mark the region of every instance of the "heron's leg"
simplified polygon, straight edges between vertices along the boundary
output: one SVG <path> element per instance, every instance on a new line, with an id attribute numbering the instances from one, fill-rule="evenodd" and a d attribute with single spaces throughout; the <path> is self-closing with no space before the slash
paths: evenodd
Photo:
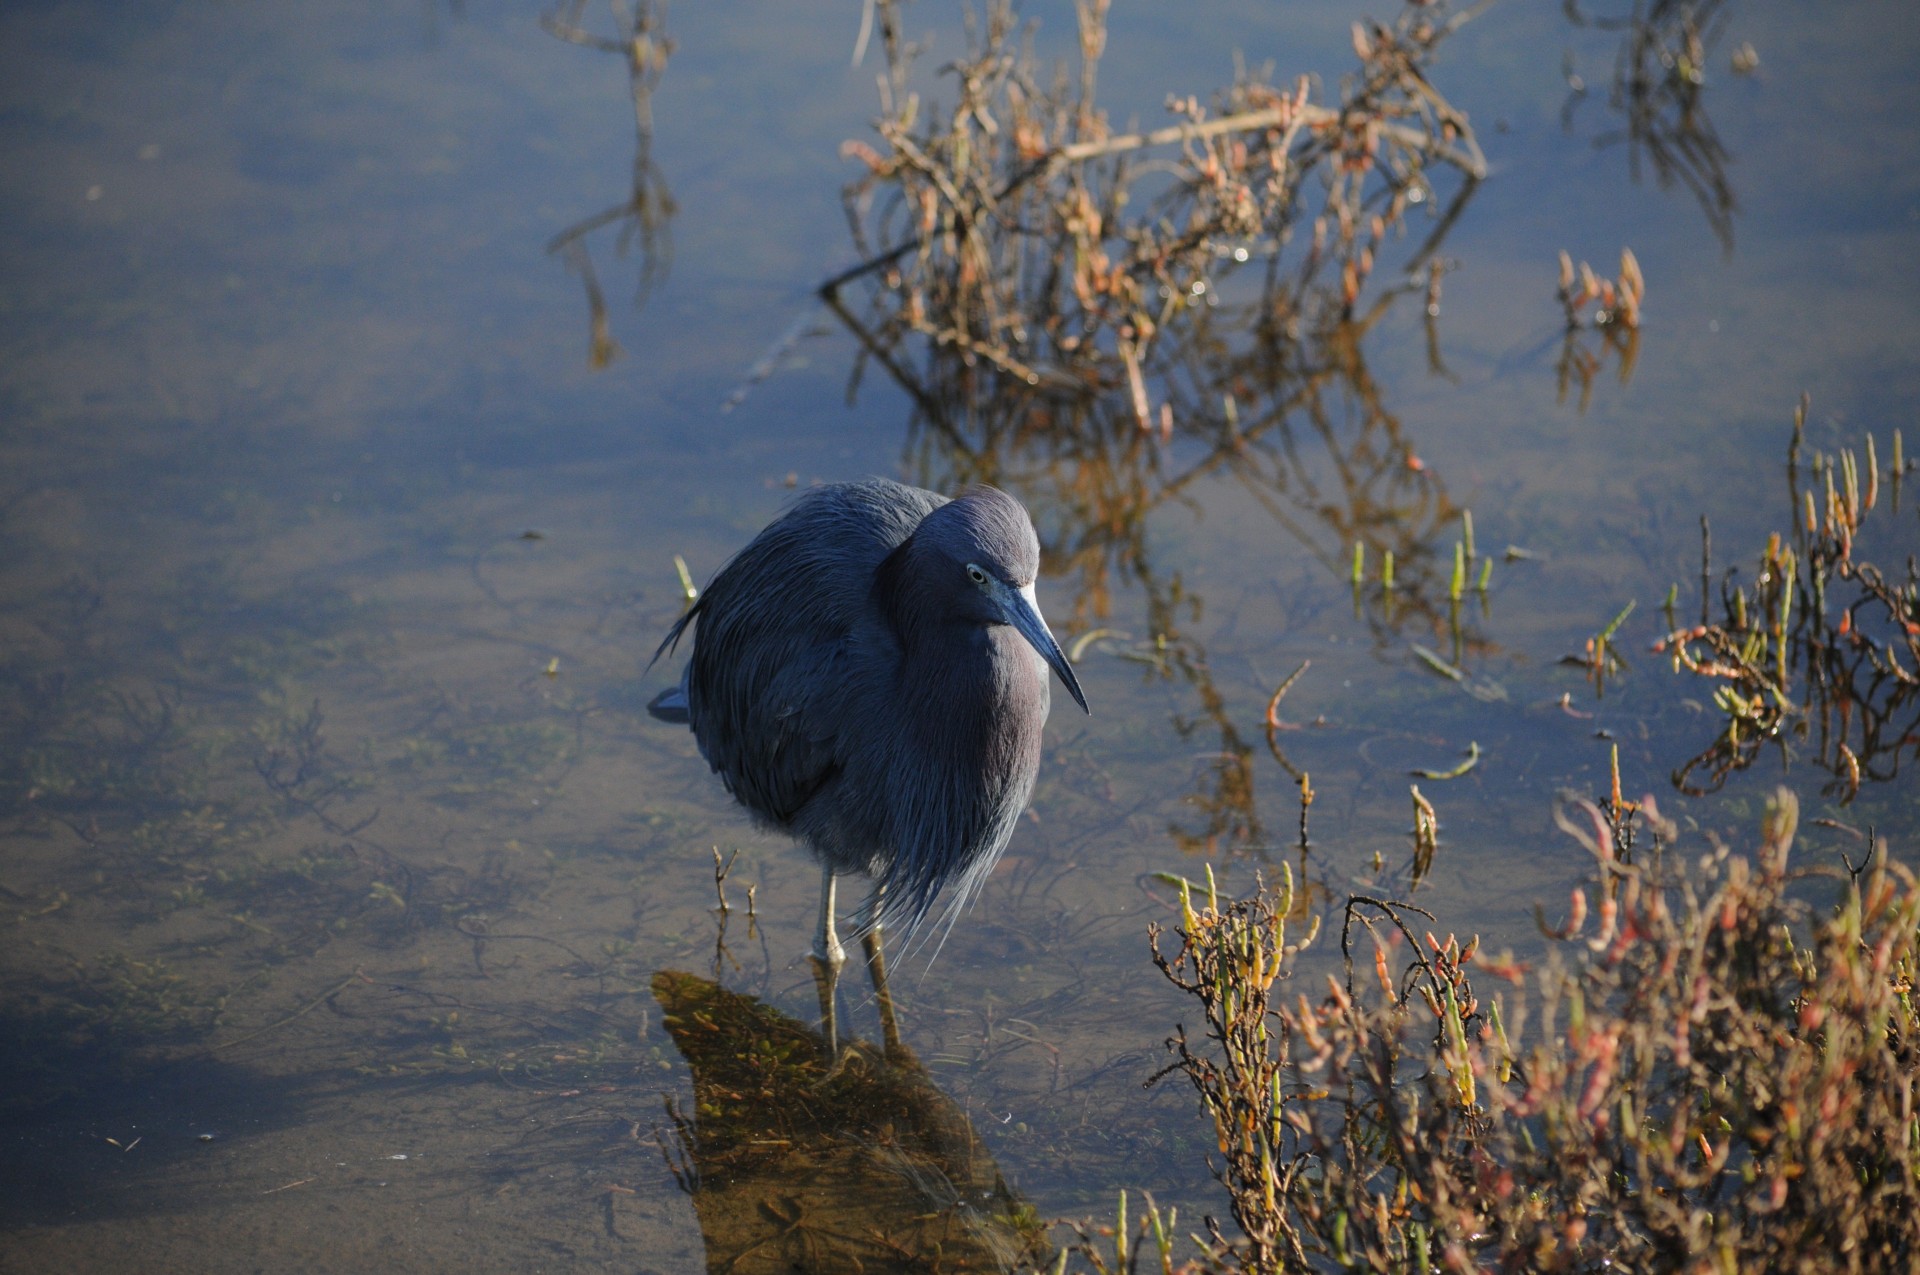
<path id="1" fill-rule="evenodd" d="M 886 972 L 882 928 L 876 920 L 863 932 L 862 941 L 869 972 L 874 988 L 883 1034 L 883 1053 L 890 1060 L 898 1060 L 902 1046 Z M 870 915 L 878 915 L 878 890 L 870 906 Z"/>
<path id="2" fill-rule="evenodd" d="M 836 874 L 829 865 L 823 869 L 821 910 L 814 955 L 830 967 L 836 978 L 846 961 L 846 955 L 837 935 L 835 925 L 836 897 Z"/>
<path id="3" fill-rule="evenodd" d="M 820 1029 L 825 1056 L 830 1066 L 838 1058 L 837 1007 L 837 984 L 839 970 L 818 956 L 810 956 L 809 961 L 815 979 L 821 1014 Z"/>
<path id="4" fill-rule="evenodd" d="M 810 959 L 821 1009 L 821 1032 L 827 1056 L 830 1062 L 838 1056 L 836 983 L 847 958 L 835 930 L 836 892 L 835 873 L 831 867 L 824 867 L 820 918 L 814 953 Z"/>
<path id="5" fill-rule="evenodd" d="M 890 1060 L 897 1058 L 901 1050 L 901 1042 L 886 972 L 883 932 L 881 921 L 885 884 L 876 884 L 863 907 L 862 942 L 882 1027 L 884 1053 Z"/>

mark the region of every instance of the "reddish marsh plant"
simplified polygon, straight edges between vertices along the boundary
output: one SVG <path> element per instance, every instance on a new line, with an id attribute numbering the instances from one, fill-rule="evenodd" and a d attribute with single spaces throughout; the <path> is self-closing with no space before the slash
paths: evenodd
<path id="1" fill-rule="evenodd" d="M 1287 941 L 1291 880 L 1232 902 L 1184 903 L 1178 950 L 1154 955 L 1165 974 L 1201 1004 L 1206 1038 L 1173 1037 L 1170 1068 L 1193 1083 L 1218 1135 L 1217 1175 L 1228 1191 L 1238 1236 L 1211 1222 L 1197 1265 L 1218 1269 L 1904 1271 L 1920 1245 L 1920 1009 L 1914 990 L 1920 923 L 1920 884 L 1881 848 L 1846 872 L 1797 869 L 1792 862 L 1798 800 L 1777 790 L 1751 857 L 1719 849 L 1681 866 L 1653 803 L 1575 803 L 1597 871 L 1590 890 L 1578 890 L 1548 960 L 1534 973 L 1534 1040 L 1523 1042 L 1524 994 L 1480 995 L 1474 977 L 1523 986 L 1531 973 L 1515 960 L 1414 931 L 1409 904 L 1350 898 L 1341 931 L 1346 973 L 1312 994 L 1290 986 L 1301 946 Z M 1616 851 L 1637 822 L 1652 836 L 1633 863 Z M 1414 954 L 1395 978 L 1385 937 L 1407 940 Z M 1837 884 L 1837 898 L 1821 909 L 1804 898 L 1820 879 Z M 1370 961 L 1355 950 L 1370 933 L 1376 940 Z"/>

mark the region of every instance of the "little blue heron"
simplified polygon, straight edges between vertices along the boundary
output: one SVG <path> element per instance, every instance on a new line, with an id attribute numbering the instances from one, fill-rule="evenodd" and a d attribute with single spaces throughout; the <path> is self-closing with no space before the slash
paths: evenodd
<path id="1" fill-rule="evenodd" d="M 691 658 L 681 681 L 649 705 L 656 718 L 690 724 L 701 752 L 737 800 L 762 822 L 803 840 L 824 868 L 817 955 L 835 976 L 846 958 L 835 931 L 835 877 L 863 872 L 875 883 L 863 917 L 873 961 L 882 922 L 919 923 L 944 887 L 957 884 L 956 910 L 974 892 L 999 857 L 1033 791 L 1049 702 L 1049 667 L 1085 711 L 1086 698 L 1034 600 L 1039 544 L 1026 510 L 1003 491 L 980 487 L 954 499 L 890 481 L 876 479 L 820 487 L 803 496 L 725 565 L 659 646 L 656 661 L 697 621 Z"/>

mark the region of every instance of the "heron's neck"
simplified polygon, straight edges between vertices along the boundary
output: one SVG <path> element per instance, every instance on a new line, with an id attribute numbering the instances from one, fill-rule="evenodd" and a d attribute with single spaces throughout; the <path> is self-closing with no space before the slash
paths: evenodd
<path id="1" fill-rule="evenodd" d="M 1020 635 L 1008 625 L 985 626 L 957 618 L 926 583 L 930 575 L 914 563 L 911 538 L 894 551 L 876 573 L 875 597 L 890 623 L 903 655 L 898 690 L 920 710 L 910 716 L 912 731 L 923 740 L 939 745 L 939 751 L 1022 753 L 1037 743 L 1026 738 L 1030 714 L 1019 710 L 1038 701 L 1042 721 L 1048 691 L 1045 666 Z"/>

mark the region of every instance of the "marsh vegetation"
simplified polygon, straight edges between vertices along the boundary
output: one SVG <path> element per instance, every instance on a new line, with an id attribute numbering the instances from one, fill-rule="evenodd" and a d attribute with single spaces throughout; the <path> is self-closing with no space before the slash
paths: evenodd
<path id="1" fill-rule="evenodd" d="M 373 1268 L 948 1269 L 1561 1269 L 1894 1269 L 1915 1244 L 1913 758 L 1920 744 L 1920 584 L 1911 458 L 1916 226 L 1887 165 L 1917 147 L 1904 26 L 1716 3 L 1161 12 L 1084 0 L 1065 12 L 870 1 L 835 14 L 502 1 L 401 19 L 320 9 L 125 16 L 84 5 L 0 18 L 27 68 L 0 118 L 32 175 L 9 208 L 0 444 L 0 1110 L 13 1139 L 0 1220 L 21 1269 L 142 1261 L 250 1270 L 263 1250 Z M 1100 716 L 1050 734 L 1033 812 L 973 914 L 894 966 L 898 1010 L 851 998 L 845 1049 L 824 1050 L 803 965 L 812 868 L 733 817 L 686 740 L 648 728 L 643 658 L 700 582 L 800 484 L 879 471 L 942 489 L 1001 484 L 1035 514 L 1048 606 Z M 1842 138 L 1810 102 L 1839 103 L 1871 145 Z"/>

